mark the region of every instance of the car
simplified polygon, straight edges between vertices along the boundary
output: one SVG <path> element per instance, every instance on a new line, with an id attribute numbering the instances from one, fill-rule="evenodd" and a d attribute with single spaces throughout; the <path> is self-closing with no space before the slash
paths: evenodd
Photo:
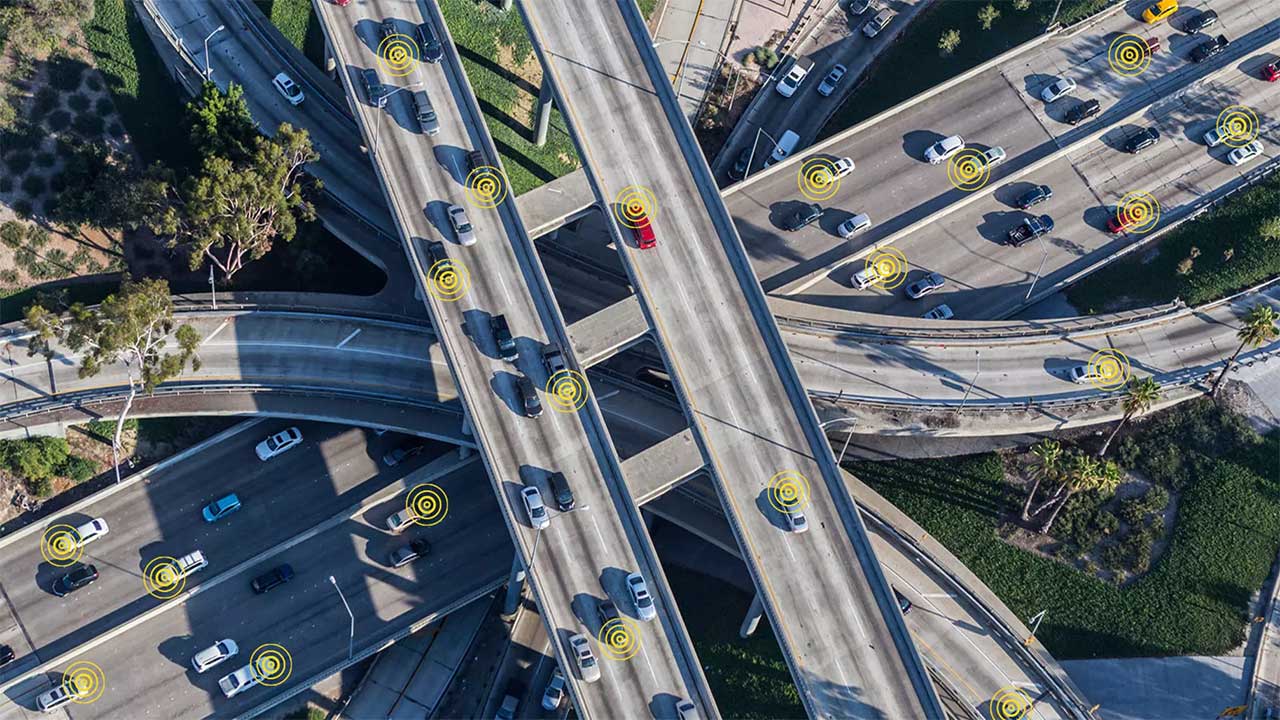
<path id="1" fill-rule="evenodd" d="M 64 676 L 63 680 L 51 689 L 43 693 L 37 697 L 37 707 L 43 712 L 50 712 L 78 699 L 82 692 L 74 676 Z"/>
<path id="2" fill-rule="evenodd" d="M 294 572 L 290 564 L 282 564 L 254 578 L 251 582 L 251 589 L 258 594 L 263 594 L 290 581 L 294 576 Z"/>
<path id="3" fill-rule="evenodd" d="M 598 603 L 597 608 L 597 615 L 600 627 L 602 627 L 612 621 L 620 618 L 620 614 L 616 604 L 611 599 L 607 598 Z"/>
<path id="4" fill-rule="evenodd" d="M 573 657 L 577 666 L 579 675 L 584 682 L 593 682 L 600 679 L 600 670 L 589 641 L 583 633 L 571 635 L 567 640 L 570 647 L 570 653 Z"/>
<path id="5" fill-rule="evenodd" d="M 553 342 L 544 347 L 542 353 L 542 360 L 543 366 L 548 376 L 551 376 L 563 370 L 567 369 L 567 362 L 563 351 L 559 345 Z"/>
<path id="6" fill-rule="evenodd" d="M 552 490 L 552 495 L 556 502 L 557 508 L 564 513 L 573 510 L 575 506 L 575 498 L 566 478 L 562 472 L 557 471 L 552 473 L 549 480 Z"/>
<path id="7" fill-rule="evenodd" d="M 75 528 L 74 537 L 76 539 L 78 548 L 82 548 L 108 534 L 109 528 L 104 518 L 96 518 Z"/>
<path id="8" fill-rule="evenodd" d="M 559 666 L 553 670 L 552 675 L 544 692 L 541 703 L 543 709 L 549 711 L 554 711 L 562 704 L 565 696 L 565 678 Z"/>
<path id="9" fill-rule="evenodd" d="M 1108 232 L 1114 234 L 1119 233 L 1139 223 L 1139 221 L 1128 212 L 1117 207 L 1117 212 L 1109 218 L 1106 227 Z"/>
<path id="10" fill-rule="evenodd" d="M 1096 376 L 1090 369 L 1089 363 L 1080 363 L 1069 368 L 1067 374 L 1071 381 L 1078 384 L 1089 384 Z"/>
<path id="11" fill-rule="evenodd" d="M 334 4 L 340 7 L 345 7 L 350 4 L 351 0 L 333 0 Z"/>
<path id="12" fill-rule="evenodd" d="M 652 597 L 649 593 L 645 579 L 638 573 L 631 573 L 626 578 L 626 583 L 639 619 L 646 621 L 656 618 L 656 607 Z"/>
<path id="13" fill-rule="evenodd" d="M 388 467 L 393 467 L 422 452 L 425 446 L 416 440 L 408 440 L 394 447 L 385 453 L 382 457 L 382 462 Z"/>
<path id="14" fill-rule="evenodd" d="M 1043 89 L 1040 94 L 1041 99 L 1046 103 L 1052 103 L 1072 92 L 1077 88 L 1076 82 L 1070 78 L 1063 77 L 1057 80 Z"/>
<path id="15" fill-rule="evenodd" d="M 389 18 L 385 18 L 380 25 L 380 33 L 383 40 L 390 38 L 398 33 L 395 21 Z"/>
<path id="16" fill-rule="evenodd" d="M 533 486 L 522 487 L 520 492 L 530 524 L 534 529 L 540 530 L 549 526 L 549 516 L 538 488 Z"/>
<path id="17" fill-rule="evenodd" d="M 631 228 L 634 238 L 639 249 L 649 249 L 656 246 L 656 237 L 649 219 L 646 215 L 639 218 Z"/>
<path id="18" fill-rule="evenodd" d="M 442 242 L 436 241 L 427 241 L 426 245 L 431 267 L 435 264 L 449 260 L 445 246 Z"/>
<path id="19" fill-rule="evenodd" d="M 890 22 L 895 14 L 891 9 L 885 8 L 880 10 L 863 26 L 862 31 L 867 38 L 875 38 Z"/>
<path id="20" fill-rule="evenodd" d="M 912 604 L 902 593 L 895 588 L 891 587 L 899 608 L 902 614 L 905 615 L 910 611 Z"/>
<path id="21" fill-rule="evenodd" d="M 815 63 L 809 58 L 796 58 L 786 74 L 776 85 L 776 91 L 784 97 L 791 98 L 812 69 Z"/>
<path id="22" fill-rule="evenodd" d="M 255 451 L 260 460 L 265 462 L 278 456 L 296 447 L 302 443 L 303 437 L 299 428 L 293 426 L 268 437 L 255 446 Z"/>
<path id="23" fill-rule="evenodd" d="M 678 720 L 702 720 L 695 705 L 691 701 L 681 698 L 675 703 L 676 716 Z"/>
<path id="24" fill-rule="evenodd" d="M 668 373 L 663 369 L 651 367 L 642 367 L 636 371 L 634 375 L 635 379 L 653 387 L 670 393 L 674 393 L 674 386 Z"/>
<path id="25" fill-rule="evenodd" d="M 984 163 L 988 168 L 996 165 L 1002 162 L 1006 159 L 1007 155 L 1004 149 L 998 145 L 987 149 L 982 155 Z"/>
<path id="26" fill-rule="evenodd" d="M 0 644 L 0 667 L 3 667 L 15 659 L 16 655 L 13 649 L 9 645 Z"/>
<path id="27" fill-rule="evenodd" d="M 1066 114 L 1065 119 L 1068 123 L 1074 126 L 1085 120 L 1098 115 L 1101 111 L 1101 106 L 1099 101 L 1095 99 L 1090 99 L 1079 103 L 1071 108 Z"/>
<path id="28" fill-rule="evenodd" d="M 918 299 L 939 289 L 945 285 L 945 280 L 942 275 L 936 272 L 930 272 L 906 287 L 905 291 L 908 297 L 912 299 Z"/>
<path id="29" fill-rule="evenodd" d="M 851 157 L 842 157 L 833 162 L 831 167 L 832 175 L 832 179 L 840 179 L 852 173 L 855 168 L 855 164 Z"/>
<path id="30" fill-rule="evenodd" d="M 259 676 L 254 670 L 252 664 L 247 664 L 232 673 L 219 678 L 218 685 L 226 697 L 230 698 L 258 684 Z"/>
<path id="31" fill-rule="evenodd" d="M 371 68 L 367 68 L 360 71 L 362 82 L 365 89 L 367 98 L 370 106 L 381 109 L 386 107 L 388 94 L 385 87 L 379 80 L 376 70 Z"/>
<path id="32" fill-rule="evenodd" d="M 1038 185 L 1019 195 L 1014 204 L 1019 208 L 1024 210 L 1046 201 L 1052 197 L 1053 193 L 1051 187 L 1047 185 Z"/>
<path id="33" fill-rule="evenodd" d="M 99 574 L 95 566 L 91 564 L 87 565 L 78 563 L 73 566 L 71 570 L 54 581 L 52 590 L 56 596 L 63 597 L 98 580 Z"/>
<path id="34" fill-rule="evenodd" d="M 923 315 L 922 318 L 932 320 L 947 320 L 954 317 L 953 311 L 945 304 L 940 304 Z"/>
<path id="35" fill-rule="evenodd" d="M 429 63 L 439 63 L 443 55 L 443 51 L 442 46 L 429 22 L 424 22 L 416 26 L 415 30 L 420 47 L 423 59 Z"/>
<path id="36" fill-rule="evenodd" d="M 847 68 L 841 64 L 835 64 L 818 86 L 817 92 L 824 97 L 830 97 L 847 73 Z"/>
<path id="37" fill-rule="evenodd" d="M 515 720 L 519 705 L 519 694 L 523 694 L 521 690 L 515 690 L 509 687 L 498 709 L 495 713 L 495 720 Z"/>
<path id="38" fill-rule="evenodd" d="M 514 362 L 518 360 L 518 349 L 504 314 L 490 315 L 490 328 L 496 345 L 498 357 L 507 362 Z"/>
<path id="39" fill-rule="evenodd" d="M 938 164 L 944 162 L 965 148 L 965 142 L 962 136 L 958 135 L 953 135 L 938 141 L 925 150 L 924 159 L 931 164 Z"/>
<path id="40" fill-rule="evenodd" d="M 303 91 L 286 73 L 280 72 L 273 78 L 272 83 L 276 89 L 291 105 L 296 106 L 302 103 L 305 98 Z"/>
<path id="41" fill-rule="evenodd" d="M 733 165 L 728 172 L 730 178 L 736 180 L 744 178 L 749 164 L 752 160 L 753 148 L 749 146 L 742 149 L 738 154 Z"/>
<path id="42" fill-rule="evenodd" d="M 1212 10 L 1200 11 L 1193 17 L 1183 23 L 1183 32 L 1190 34 L 1195 34 L 1200 32 L 1217 23 L 1219 18 L 1216 12 Z"/>
<path id="43" fill-rule="evenodd" d="M 809 203 L 796 210 L 783 221 L 782 225 L 782 229 L 788 231 L 797 231 L 819 220 L 823 215 L 825 211 L 821 206 L 815 203 Z"/>
<path id="44" fill-rule="evenodd" d="M 486 161 L 483 153 L 479 150 L 472 150 L 467 153 L 467 160 L 469 172 L 474 172 L 483 168 L 489 167 Z"/>
<path id="45" fill-rule="evenodd" d="M 224 639 L 198 652 L 192 658 L 191 664 L 197 673 L 202 673 L 222 663 L 238 654 L 238 645 L 231 639 Z"/>
<path id="46" fill-rule="evenodd" d="M 851 217 L 840 224 L 837 228 L 837 234 L 844 239 L 848 239 L 857 233 L 872 226 L 872 221 L 868 214 L 856 214 Z"/>
<path id="47" fill-rule="evenodd" d="M 463 246 L 473 246 L 476 242 L 476 236 L 473 228 L 469 221 L 465 208 L 459 205 L 450 205 L 447 211 L 448 218 L 456 236 L 458 243 Z"/>
<path id="48" fill-rule="evenodd" d="M 1131 154 L 1136 154 L 1147 148 L 1157 144 L 1161 137 L 1159 131 L 1154 127 L 1148 127 L 1139 131 L 1127 139 L 1124 146 L 1124 150 Z"/>
<path id="49" fill-rule="evenodd" d="M 393 568 L 397 568 L 401 567 L 426 556 L 431 552 L 431 546 L 427 540 L 421 538 L 412 541 L 407 545 L 396 549 L 391 552 L 388 559 L 389 565 Z"/>
<path id="50" fill-rule="evenodd" d="M 850 0 L 846 11 L 852 16 L 862 15 L 870 9 L 875 6 L 875 0 Z"/>
<path id="51" fill-rule="evenodd" d="M 1263 66 L 1260 73 L 1261 78 L 1269 82 L 1277 82 L 1280 78 L 1280 63 L 1272 62 Z"/>
<path id="52" fill-rule="evenodd" d="M 802 510 L 798 508 L 789 508 L 783 514 L 784 518 L 790 532 L 797 533 L 805 533 L 808 529 L 808 521 Z"/>
<path id="53" fill-rule="evenodd" d="M 1216 126 L 1204 134 L 1203 138 L 1206 144 L 1210 149 L 1222 143 L 1226 136 L 1226 134 L 1223 130 Z"/>
<path id="54" fill-rule="evenodd" d="M 1157 53 L 1161 50 L 1161 42 L 1160 38 L 1153 36 L 1146 38 L 1144 42 L 1146 55 L 1149 57 Z"/>
<path id="55" fill-rule="evenodd" d="M 1236 148 L 1228 154 L 1228 160 L 1233 165 L 1241 165 L 1258 156 L 1263 152 L 1264 148 L 1263 144 L 1259 140 L 1255 140 L 1243 146 Z"/>
<path id="56" fill-rule="evenodd" d="M 1179 8 L 1178 0 L 1158 0 L 1155 3 L 1147 7 L 1143 12 L 1141 17 L 1143 21 L 1149 24 L 1155 24 L 1173 15 Z"/>
<path id="57" fill-rule="evenodd" d="M 1222 53 L 1228 46 L 1230 42 L 1225 35 L 1217 35 L 1219 36 L 1209 38 L 1191 50 L 1190 55 L 1190 59 L 1196 63 L 1200 63 L 1212 58 Z"/>
<path id="58" fill-rule="evenodd" d="M 536 390 L 536 386 L 530 378 L 526 376 L 520 376 L 517 381 L 518 389 L 523 406 L 525 416 L 532 418 L 538 418 L 542 413 L 542 404 Z"/>
<path id="59" fill-rule="evenodd" d="M 852 277 L 852 281 L 858 289 L 864 289 L 881 281 L 882 279 L 876 265 L 870 264 L 861 270 L 855 273 Z"/>
<path id="60" fill-rule="evenodd" d="M 1024 218 L 1020 223 L 1009 230 L 1007 234 L 1007 243 L 1015 247 L 1020 247 L 1034 239 L 1050 232 L 1054 229 L 1054 222 L 1050 216 L 1046 215 Z"/>
<path id="61" fill-rule="evenodd" d="M 241 508 L 241 501 L 235 493 L 231 493 L 220 498 L 206 505 L 202 510 L 202 514 L 206 522 L 214 522 L 223 518 Z"/>
<path id="62" fill-rule="evenodd" d="M 407 508 L 390 515 L 386 521 L 387 528 L 393 533 L 397 533 L 415 522 L 417 515 Z"/>
<path id="63" fill-rule="evenodd" d="M 180 557 L 176 561 L 179 577 L 184 578 L 207 567 L 208 563 L 207 559 L 201 550 L 196 550 Z"/>
<path id="64" fill-rule="evenodd" d="M 439 133 L 440 128 L 438 118 L 428 94 L 425 90 L 417 90 L 412 93 L 412 99 L 415 112 L 415 116 L 421 130 L 430 137 Z"/>
<path id="65" fill-rule="evenodd" d="M 796 148 L 799 143 L 800 137 L 795 131 L 789 129 L 784 132 L 777 142 L 769 157 L 764 164 L 766 168 L 775 163 L 781 162 L 787 159 Z"/>

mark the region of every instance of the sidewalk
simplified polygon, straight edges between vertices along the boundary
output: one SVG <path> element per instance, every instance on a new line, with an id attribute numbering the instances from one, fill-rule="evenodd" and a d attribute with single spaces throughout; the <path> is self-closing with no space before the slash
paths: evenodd
<path id="1" fill-rule="evenodd" d="M 656 51 L 669 78 L 677 84 L 677 94 L 687 117 L 693 122 L 711 83 L 712 75 L 717 69 L 722 58 L 720 52 L 726 36 L 736 24 L 735 16 L 743 4 L 743 0 L 667 0 L 652 34 Z"/>

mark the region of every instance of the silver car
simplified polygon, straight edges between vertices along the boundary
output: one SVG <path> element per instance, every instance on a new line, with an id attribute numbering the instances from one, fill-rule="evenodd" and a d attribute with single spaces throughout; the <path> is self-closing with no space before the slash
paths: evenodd
<path id="1" fill-rule="evenodd" d="M 584 634 L 575 634 L 568 639 L 571 651 L 577 665 L 579 674 L 584 682 L 594 682 L 599 680 L 601 675 L 598 663 L 590 646 L 590 642 Z"/>
<path id="2" fill-rule="evenodd" d="M 231 639 L 223 639 L 213 645 L 198 652 L 192 657 L 192 665 L 197 673 L 202 673 L 222 663 L 238 654 L 238 645 Z"/>
<path id="3" fill-rule="evenodd" d="M 643 577 L 638 572 L 627 575 L 626 583 L 631 595 L 639 619 L 646 621 L 656 619 L 656 608 L 652 597 L 647 590 L 647 585 Z"/>
<path id="4" fill-rule="evenodd" d="M 907 286 L 906 293 L 911 299 L 918 299 L 939 289 L 945 285 L 945 279 L 938 273 L 932 272 Z"/>
<path id="5" fill-rule="evenodd" d="M 459 243 L 464 246 L 470 246 L 475 244 L 476 238 L 473 228 L 468 219 L 465 208 L 458 205 L 451 205 L 447 211 L 449 219 Z"/>

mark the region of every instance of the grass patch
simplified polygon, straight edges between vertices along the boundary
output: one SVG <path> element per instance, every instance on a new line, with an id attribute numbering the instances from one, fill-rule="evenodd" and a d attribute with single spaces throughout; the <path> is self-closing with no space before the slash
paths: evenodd
<path id="1" fill-rule="evenodd" d="M 324 36 L 310 0 L 255 0 L 255 4 L 277 29 L 317 67 L 324 70 Z"/>
<path id="2" fill-rule="evenodd" d="M 1151 572 L 1122 588 L 1086 575 L 1071 567 L 1006 544 L 996 535 L 1000 519 L 1012 511 L 1020 500 L 1003 481 L 1001 457 L 991 454 L 939 460 L 849 464 L 852 470 L 941 541 L 1024 621 L 1043 609 L 1049 611 L 1038 636 L 1057 658 L 1225 654 L 1243 642 L 1250 596 L 1266 579 L 1280 540 L 1280 434 L 1274 432 L 1264 440 L 1244 441 L 1230 447 L 1216 447 L 1213 434 L 1182 450 L 1195 460 L 1169 546 Z M 1147 453 L 1157 447 L 1177 453 L 1178 447 L 1164 445 L 1193 436 L 1182 431 L 1206 422 L 1205 416 L 1220 412 L 1206 401 L 1170 412 L 1155 427 L 1132 438 Z M 1230 422 L 1209 422 L 1209 427 L 1226 427 Z"/>
<path id="3" fill-rule="evenodd" d="M 55 282 L 27 288 L 9 295 L 0 295 L 0 323 L 14 322 L 22 319 L 25 308 L 33 302 L 37 293 L 47 293 L 57 290 L 66 290 L 69 302 L 82 302 L 86 304 L 95 304 L 120 288 L 118 280 L 98 282 Z"/>

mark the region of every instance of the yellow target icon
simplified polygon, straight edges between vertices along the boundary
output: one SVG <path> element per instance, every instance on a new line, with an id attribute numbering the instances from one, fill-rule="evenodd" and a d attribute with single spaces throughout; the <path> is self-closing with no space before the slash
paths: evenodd
<path id="1" fill-rule="evenodd" d="M 832 160 L 821 157 L 806 159 L 798 169 L 797 180 L 800 192 L 808 199 L 814 201 L 822 201 L 827 200 L 834 196 L 839 190 L 841 181 L 837 173 L 836 165 Z"/>
<path id="2" fill-rule="evenodd" d="M 1033 701 L 1025 691 L 1015 686 L 1006 686 L 997 691 L 989 702 L 988 713 L 989 720 L 1022 720 L 1029 715 L 1033 707 Z"/>
<path id="3" fill-rule="evenodd" d="M 1144 191 L 1132 191 L 1123 196 L 1117 206 L 1117 219 L 1122 227 L 1128 232 L 1142 234 L 1150 231 L 1155 228 L 1159 221 L 1161 213 L 1160 204 L 1154 196 Z"/>
<path id="4" fill-rule="evenodd" d="M 429 293 L 437 299 L 446 302 L 453 302 L 465 296 L 469 289 L 471 283 L 469 273 L 466 268 L 461 262 L 451 259 L 435 262 L 428 270 L 426 280 L 426 286 Z"/>
<path id="5" fill-rule="evenodd" d="M 639 626 L 633 621 L 627 618 L 618 617 L 610 620 L 601 627 L 597 636 L 603 655 L 613 660 L 622 661 L 629 660 L 637 654 L 641 648 L 642 641 Z"/>
<path id="6" fill-rule="evenodd" d="M 968 192 L 976 191 L 986 185 L 990 178 L 990 167 L 983 153 L 974 149 L 966 148 L 950 158 L 947 164 L 947 171 L 948 179 L 955 188 Z"/>
<path id="7" fill-rule="evenodd" d="M 249 665 L 255 678 L 260 685 L 271 687 L 279 686 L 288 680 L 292 673 L 293 667 L 291 655 L 284 646 L 274 643 L 266 643 L 257 647 L 250 655 Z"/>
<path id="8" fill-rule="evenodd" d="M 872 283 L 888 290 L 896 289 L 904 282 L 910 268 L 904 255 L 894 247 L 883 247 L 868 257 L 864 262 L 864 269 L 872 275 Z"/>
<path id="9" fill-rule="evenodd" d="M 423 483 L 412 488 L 406 498 L 406 508 L 409 512 L 415 525 L 430 527 L 438 524 L 444 520 L 449 510 L 449 503 L 447 494 L 440 486 L 433 483 Z"/>
<path id="10" fill-rule="evenodd" d="M 40 543 L 40 551 L 44 560 L 55 567 L 67 567 L 79 561 L 83 555 L 83 547 L 80 542 L 81 538 L 74 527 L 64 524 L 57 524 L 51 526 L 44 531 Z"/>
<path id="11" fill-rule="evenodd" d="M 86 705 L 98 701 L 105 691 L 105 675 L 99 665 L 89 661 L 78 661 L 71 664 L 63 674 L 62 683 L 63 688 L 72 696 L 72 701 L 77 704 Z"/>
<path id="12" fill-rule="evenodd" d="M 410 74 L 416 68 L 420 55 L 419 47 L 414 39 L 406 35 L 395 33 L 384 38 L 379 44 L 377 50 L 377 64 L 386 74 L 395 77 L 404 77 Z"/>
<path id="13" fill-rule="evenodd" d="M 810 498 L 810 487 L 807 478 L 796 470 L 784 470 L 771 477 L 768 484 L 767 494 L 770 505 L 779 512 L 785 514 L 797 510 L 801 510 L 808 505 Z"/>
<path id="14" fill-rule="evenodd" d="M 1216 132 L 1224 143 L 1233 147 L 1241 147 L 1255 140 L 1258 136 L 1260 127 L 1258 115 L 1250 108 L 1242 105 L 1232 105 L 1227 107 L 1218 115 L 1215 125 Z"/>
<path id="15" fill-rule="evenodd" d="M 1090 358 L 1087 367 L 1087 375 L 1091 384 L 1099 390 L 1110 391 L 1118 389 L 1126 385 L 1132 376 L 1131 364 L 1127 356 L 1123 353 L 1112 348 L 1096 351 Z"/>
<path id="16" fill-rule="evenodd" d="M 1129 34 L 1122 34 L 1109 44 L 1107 56 L 1108 64 L 1114 72 L 1126 77 L 1132 77 L 1142 74 L 1150 65 L 1152 58 L 1150 50 L 1145 40 L 1137 35 Z"/>
<path id="17" fill-rule="evenodd" d="M 143 569 L 143 580 L 144 588 L 149 595 L 161 600 L 171 599 L 181 593 L 185 587 L 186 578 L 175 558 L 168 556 L 159 556 L 149 561 Z"/>
<path id="18" fill-rule="evenodd" d="M 466 193 L 469 203 L 479 208 L 486 209 L 491 209 L 502 203 L 507 195 L 507 184 L 505 176 L 497 167 L 487 165 L 476 168 L 469 173 L 466 180 Z"/>
<path id="19" fill-rule="evenodd" d="M 551 402 L 552 408 L 559 412 L 568 413 L 576 412 L 584 408 L 590 390 L 584 375 L 574 370 L 565 369 L 557 372 L 550 377 L 545 388 Z"/>
<path id="20" fill-rule="evenodd" d="M 629 229 L 635 229 L 651 222 L 657 211 L 657 202 L 653 192 L 645 186 L 625 186 L 615 197 L 613 208 L 615 219 L 621 224 Z"/>

